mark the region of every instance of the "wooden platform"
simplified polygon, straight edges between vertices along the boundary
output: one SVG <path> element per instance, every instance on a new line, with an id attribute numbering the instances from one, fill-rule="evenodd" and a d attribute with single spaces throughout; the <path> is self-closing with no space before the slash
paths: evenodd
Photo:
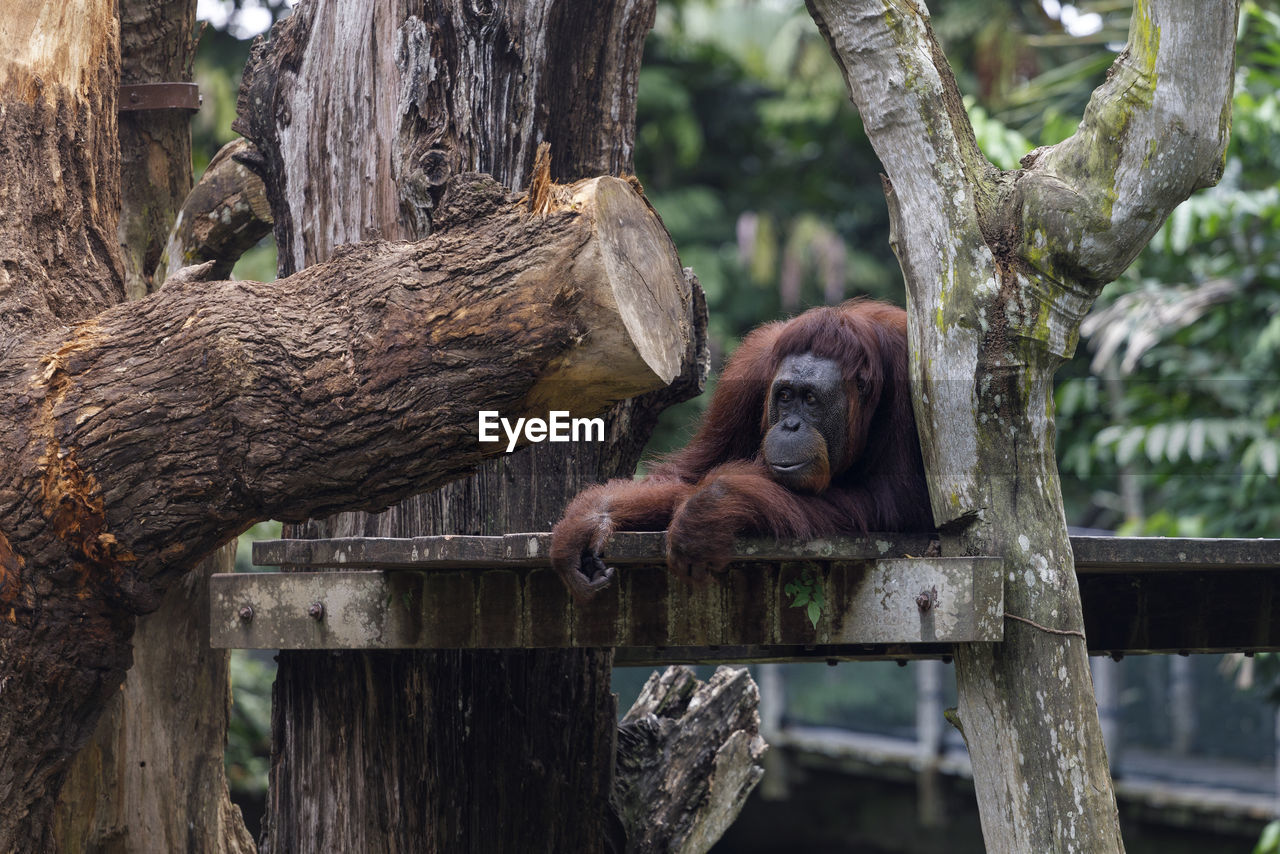
<path id="1" fill-rule="evenodd" d="M 618 582 L 588 606 L 574 606 L 547 562 L 549 534 L 514 534 L 501 537 L 444 536 L 397 539 L 276 540 L 254 543 L 254 562 L 290 571 L 217 575 L 212 582 L 212 643 L 219 647 L 313 649 L 468 648 L 614 646 L 619 664 L 719 661 L 946 657 L 953 643 L 998 641 L 1003 635 L 1003 586 L 998 558 L 923 558 L 932 545 L 928 537 L 895 535 L 825 539 L 799 543 L 740 540 L 735 563 L 724 577 L 694 588 L 672 580 L 663 567 L 663 534 L 616 534 L 606 552 L 607 562 L 618 569 Z M 1091 652 L 1103 654 L 1280 650 L 1280 540 L 1208 540 L 1072 537 Z M 806 574 L 819 580 L 826 599 L 816 628 L 785 589 Z"/>

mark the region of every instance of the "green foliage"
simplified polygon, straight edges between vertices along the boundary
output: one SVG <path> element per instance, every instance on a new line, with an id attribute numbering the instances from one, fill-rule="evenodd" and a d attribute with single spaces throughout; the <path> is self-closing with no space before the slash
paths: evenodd
<path id="1" fill-rule="evenodd" d="M 821 578 L 815 575 L 810 565 L 805 565 L 802 569 L 800 577 L 787 583 L 784 588 L 784 592 L 791 597 L 790 606 L 796 608 L 805 608 L 806 614 L 815 630 L 826 602 Z"/>
<path id="2" fill-rule="evenodd" d="M 1072 498 L 1077 519 L 1131 533 L 1194 536 L 1274 536 L 1280 525 L 1280 383 L 1280 191 L 1275 183 L 1280 167 L 1280 17 L 1254 3 L 1244 4 L 1233 132 L 1221 183 L 1181 204 L 1124 277 L 1106 288 L 1084 329 L 1095 352 L 1090 371 L 1073 366 L 1057 393 L 1060 461 L 1066 487 L 1070 476 L 1077 478 Z M 1116 487 L 1121 473 L 1135 477 L 1126 507 Z"/>
<path id="3" fill-rule="evenodd" d="M 735 0 L 695 0 L 660 5 L 638 81 L 636 172 L 678 246 L 683 264 L 693 268 L 708 296 L 713 367 L 717 368 L 744 333 L 761 322 L 863 293 L 902 303 L 901 277 L 887 242 L 888 226 L 877 161 L 828 49 L 800 2 L 760 4 Z M 650 449 L 658 453 L 682 445 L 706 402 L 705 396 L 665 413 Z"/>
<path id="4" fill-rule="evenodd" d="M 261 795 L 266 792 L 271 738 L 270 718 L 272 685 L 275 677 L 275 665 L 255 658 L 249 650 L 232 650 L 230 664 L 233 698 L 227 745 L 224 757 L 229 787 L 234 791 Z"/>
<path id="5" fill-rule="evenodd" d="M 1271 821 L 1264 829 L 1258 842 L 1253 849 L 1253 854 L 1280 854 L 1280 821 Z"/>
<path id="6" fill-rule="evenodd" d="M 1021 133 L 992 118 L 988 112 L 971 96 L 966 96 L 964 100 L 967 112 L 980 148 L 991 163 L 1001 169 L 1010 170 L 1019 168 L 1020 160 L 1034 147 Z"/>

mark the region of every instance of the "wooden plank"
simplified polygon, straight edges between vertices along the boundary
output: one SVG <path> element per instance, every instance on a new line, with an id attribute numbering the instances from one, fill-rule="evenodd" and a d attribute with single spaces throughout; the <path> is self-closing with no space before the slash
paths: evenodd
<path id="1" fill-rule="evenodd" d="M 438 569 L 545 566 L 551 538 L 547 532 L 490 537 L 449 535 L 398 539 L 384 538 L 341 538 L 321 540 L 263 540 L 253 544 L 253 562 L 259 566 Z M 1071 536 L 1078 573 L 1123 572 L 1158 572 L 1164 570 L 1228 570 L 1280 568 L 1280 539 L 1216 539 Z M 935 542 L 929 535 L 873 534 L 866 537 L 828 537 L 809 541 L 779 542 L 767 539 L 739 538 L 735 544 L 735 560 L 741 563 L 798 560 L 862 560 L 927 555 Z M 606 562 L 613 566 L 660 565 L 665 564 L 665 534 L 624 532 L 613 535 L 605 549 Z"/>
<path id="2" fill-rule="evenodd" d="M 686 664 L 690 665 L 730 663 L 742 664 L 759 663 L 801 662 L 896 661 L 902 664 L 909 660 L 932 659 L 951 660 L 953 649 L 951 643 L 913 644 L 835 644 L 825 645 L 772 644 L 666 647 L 620 647 L 615 649 L 615 666 L 663 667 L 673 664 Z"/>
<path id="3" fill-rule="evenodd" d="M 420 611 L 425 573 L 360 572 L 219 574 L 211 587 L 211 636 L 213 647 L 237 648 L 336 649 L 416 646 L 421 637 Z M 312 616 L 312 610 L 317 603 L 323 607 L 322 615 Z"/>
<path id="4" fill-rule="evenodd" d="M 1280 539 L 1229 539 L 1140 537 L 1088 537 L 1070 537 L 1078 573 L 1131 572 L 1170 570 L 1182 571 L 1195 569 L 1221 571 L 1255 569 L 1280 569 Z"/>
<path id="5" fill-rule="evenodd" d="M 721 578 L 700 586 L 634 584 L 631 571 L 621 571 L 622 580 L 589 606 L 573 608 L 553 570 L 516 568 L 434 571 L 341 570 L 316 572 L 223 574 L 213 577 L 212 643 L 218 647 L 315 649 L 555 647 L 717 646 L 763 644 L 892 644 L 997 641 L 1003 636 L 1000 561 L 988 558 L 930 558 L 734 566 Z M 815 627 L 801 609 L 792 608 L 784 584 L 807 570 L 826 591 L 826 603 Z M 930 607 L 922 610 L 916 599 L 924 593 L 932 597 Z M 634 579 L 652 581 L 652 571 L 641 567 Z M 319 620 L 310 611 L 316 602 L 324 607 Z M 246 606 L 252 611 L 250 620 L 240 616 Z"/>
<path id="6" fill-rule="evenodd" d="M 332 566 L 374 572 L 346 572 L 341 583 L 334 582 L 340 608 L 361 601 L 371 609 L 381 596 L 418 605 L 383 615 L 364 612 L 360 632 L 311 624 L 301 619 L 324 586 L 312 581 L 289 594 L 288 617 L 299 624 L 287 631 L 258 624 L 261 632 L 230 619 L 231 599 L 216 607 L 214 627 L 223 645 L 241 645 L 251 639 L 268 648 L 305 644 L 299 648 L 616 646 L 620 663 L 945 657 L 953 637 L 1001 637 L 1003 618 L 998 573 L 974 572 L 967 600 L 962 587 L 948 587 L 950 599 L 943 609 L 907 619 L 937 559 L 902 558 L 931 550 L 929 536 L 873 535 L 864 538 L 826 538 L 802 543 L 744 539 L 736 542 L 737 561 L 726 575 L 694 589 L 673 580 L 664 569 L 664 535 L 660 532 L 615 534 L 606 547 L 606 561 L 618 568 L 618 582 L 587 608 L 573 605 L 556 576 L 547 569 L 549 534 L 513 534 L 500 537 L 351 538 L 319 541 L 266 541 L 254 545 L 257 562 L 291 566 Z M 1280 651 L 1280 540 L 1072 537 L 1091 654 Z M 799 609 L 790 608 L 784 586 L 807 568 L 821 578 L 828 602 L 816 628 Z M 345 575 L 374 575 L 370 590 Z M 285 587 L 266 591 L 268 609 Z"/>
<path id="7" fill-rule="evenodd" d="M 486 568 L 500 564 L 509 568 L 546 566 L 550 547 L 550 533 L 530 533 L 499 536 L 438 535 L 409 538 L 356 537 L 309 540 L 260 540 L 253 543 L 253 563 L 258 566 L 405 569 L 430 569 Z M 735 560 L 739 562 L 834 559 L 859 560 L 925 555 L 934 541 L 929 535 L 872 535 L 865 537 L 833 537 L 802 541 L 777 542 L 771 539 L 741 538 L 735 541 Z M 665 565 L 665 534 L 661 532 L 620 532 L 611 537 L 605 548 L 605 560 L 612 566 Z"/>
<path id="8" fill-rule="evenodd" d="M 1280 650 L 1280 591 L 1275 570 L 1197 571 L 1146 574 L 1113 572 L 1081 576 L 1080 581 L 1087 637 L 1091 651 L 1100 654 L 1199 652 L 1268 652 Z"/>

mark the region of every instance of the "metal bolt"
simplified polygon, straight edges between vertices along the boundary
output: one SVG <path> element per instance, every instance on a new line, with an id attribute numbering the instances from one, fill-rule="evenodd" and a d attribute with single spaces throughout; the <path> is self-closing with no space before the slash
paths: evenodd
<path id="1" fill-rule="evenodd" d="M 918 608 L 922 613 L 930 611 L 937 603 L 938 599 L 937 589 L 935 585 L 932 589 L 922 591 L 917 596 L 915 600 Z"/>
<path id="2" fill-rule="evenodd" d="M 249 605 L 244 605 L 239 609 L 238 614 L 242 622 L 248 622 L 252 621 L 254 614 L 252 607 Z"/>
<path id="3" fill-rule="evenodd" d="M 308 609 L 308 613 L 311 618 L 318 621 L 323 619 L 324 615 L 324 605 L 320 602 L 313 602 Z"/>

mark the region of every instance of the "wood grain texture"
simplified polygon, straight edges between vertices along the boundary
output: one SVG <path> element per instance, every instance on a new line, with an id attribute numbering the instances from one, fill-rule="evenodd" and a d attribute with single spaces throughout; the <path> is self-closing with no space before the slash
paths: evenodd
<path id="1" fill-rule="evenodd" d="M 666 568 L 639 566 L 620 572 L 618 589 L 584 607 L 574 607 L 543 569 L 510 569 L 411 571 L 354 570 L 218 575 L 213 580 L 211 643 L 221 648 L 312 649 L 611 647 L 671 646 L 948 643 L 997 641 L 1003 637 L 1003 584 L 998 560 L 977 558 L 934 558 L 822 563 L 733 563 L 724 577 L 704 586 L 655 585 L 653 576 Z M 785 587 L 808 572 L 827 599 L 815 627 L 802 609 L 793 608 Z M 933 606 L 921 610 L 916 598 L 932 593 Z M 317 602 L 324 610 L 320 619 L 308 612 Z M 240 615 L 244 606 L 252 610 L 251 620 Z"/>
<path id="2" fill-rule="evenodd" d="M 0 363 L 0 416 L 10 427 L 0 438 L 9 484 L 0 493 L 3 575 L 0 585 L 9 653 L 0 665 L 18 698 L 0 718 L 7 750 L 19 744 L 57 766 L 88 733 L 66 730 L 65 721 L 92 692 L 117 683 L 128 662 L 127 630 L 132 615 L 155 607 L 169 575 L 205 555 L 256 519 L 294 519 L 344 506 L 376 507 L 466 472 L 482 455 L 502 450 L 476 441 L 476 413 L 480 408 L 519 413 L 548 366 L 590 335 L 575 308 L 609 278 L 577 256 L 597 245 L 588 208 L 533 218 L 486 177 L 466 176 L 445 203 L 458 221 L 417 244 L 366 243 L 278 283 L 188 282 L 103 312 L 67 334 L 56 332 L 15 345 Z M 90 607 L 101 622 L 101 643 L 86 644 L 84 635 L 41 635 L 44 618 L 70 619 Z M 49 678 L 71 680 L 54 700 L 36 687 Z M 634 193 L 632 209 L 653 216 Z"/>
<path id="3" fill-rule="evenodd" d="M 627 851 L 639 854 L 679 851 L 683 854 L 702 854 L 711 848 L 739 813 L 748 795 L 765 771 L 759 762 L 767 747 L 759 734 L 759 690 L 745 669 L 722 667 L 706 682 L 700 682 L 688 668 L 676 667 L 651 675 L 637 699 L 619 723 L 618 778 L 612 801 L 624 825 L 633 831 L 629 836 Z"/>
<path id="4" fill-rule="evenodd" d="M 0 356 L 26 337 L 87 318 L 124 298 L 124 273 L 116 237 L 119 200 L 119 145 L 116 115 L 116 93 L 120 75 L 118 30 L 112 0 L 77 0 L 56 5 L 7 3 L 0 10 L 0 162 L 0 199 L 6 200 L 0 224 L 0 322 Z"/>
<path id="5" fill-rule="evenodd" d="M 620 175 L 631 170 L 636 76 L 654 2 L 471 4 L 432 1 L 422 4 L 357 2 L 302 5 L 257 53 L 246 71 L 237 126 L 263 153 L 283 272 L 324 260 L 336 245 L 370 235 L 417 238 L 440 226 L 443 188 L 451 175 L 483 170 L 512 188 L 527 184 L 538 144 L 551 143 L 551 178 L 565 182 L 597 174 Z M 616 715 L 609 687 L 612 653 L 594 650 L 383 654 L 282 653 L 274 727 L 276 751 L 264 851 L 309 849 L 459 851 L 534 850 L 597 851 L 604 843 Z M 475 476 L 375 516 L 352 512 L 298 526 L 296 535 L 470 533 L 549 529 L 569 497 L 589 482 L 632 471 L 662 406 L 700 391 L 706 368 L 705 311 L 695 279 L 685 275 L 690 338 L 678 380 L 666 389 L 618 404 L 606 416 L 606 442 L 566 446 L 543 444 L 482 464 Z M 367 679 L 356 696 L 331 682 L 333 670 L 384 675 L 393 666 L 399 681 Z M 422 763 L 379 764 L 376 758 L 412 741 Z M 376 95 L 340 93 L 357 77 L 378 82 Z M 360 734 L 358 739 L 335 745 L 329 735 L 337 728 Z"/>

